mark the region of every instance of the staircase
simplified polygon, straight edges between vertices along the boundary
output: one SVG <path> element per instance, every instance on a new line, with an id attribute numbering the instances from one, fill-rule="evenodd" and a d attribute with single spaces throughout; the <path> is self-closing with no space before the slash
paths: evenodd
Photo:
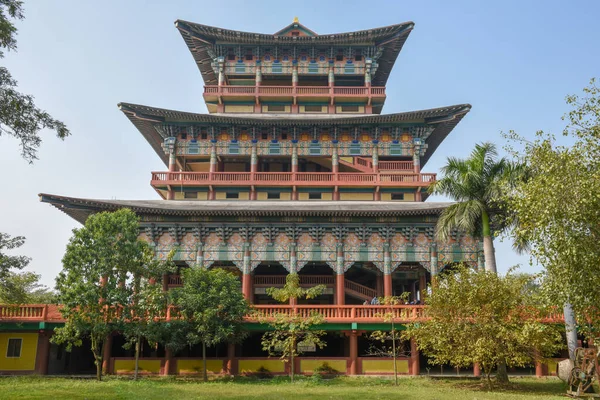
<path id="1" fill-rule="evenodd" d="M 358 171 L 369 173 L 373 172 L 372 162 L 369 158 L 359 157 L 352 157 L 352 162 L 347 161 L 340 157 L 339 160 L 339 164 L 352 168 Z"/>
<path id="2" fill-rule="evenodd" d="M 344 280 L 345 288 L 345 292 L 346 294 L 362 300 L 365 300 L 370 302 L 372 298 L 377 296 L 376 290 L 368 287 L 346 279 Z"/>

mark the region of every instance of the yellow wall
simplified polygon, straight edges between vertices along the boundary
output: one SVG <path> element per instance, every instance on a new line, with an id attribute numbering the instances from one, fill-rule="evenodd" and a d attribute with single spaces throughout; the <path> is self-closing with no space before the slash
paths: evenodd
<path id="1" fill-rule="evenodd" d="M 161 360 L 146 360 L 140 359 L 138 367 L 140 373 L 153 374 L 159 374 L 161 366 Z M 135 367 L 135 360 L 114 360 L 114 370 L 116 374 L 127 374 L 134 373 Z"/>
<path id="2" fill-rule="evenodd" d="M 324 200 L 332 200 L 333 198 L 333 194 L 331 193 L 322 193 L 321 199 Z"/>
<path id="3" fill-rule="evenodd" d="M 373 200 L 373 193 L 340 193 L 340 200 L 347 200 L 364 201 Z"/>
<path id="4" fill-rule="evenodd" d="M 177 374 L 189 374 L 202 373 L 203 369 L 203 364 L 201 359 L 191 359 L 187 360 L 177 360 Z M 207 372 L 212 373 L 219 374 L 223 369 L 223 360 L 207 360 Z"/>
<path id="5" fill-rule="evenodd" d="M 413 193 L 405 193 L 404 196 L 404 201 L 415 201 L 415 194 Z"/>
<path id="6" fill-rule="evenodd" d="M 208 192 L 198 192 L 198 200 L 208 200 Z"/>
<path id="7" fill-rule="evenodd" d="M 362 373 L 394 373 L 393 364 L 393 360 L 374 360 L 362 359 Z M 398 373 L 409 373 L 409 360 L 397 360 L 396 363 Z"/>
<path id="8" fill-rule="evenodd" d="M 347 368 L 347 360 L 308 360 L 302 359 L 300 362 L 300 372 L 313 372 L 314 369 L 322 365 L 326 362 L 329 366 L 341 373 L 345 375 Z"/>
<path id="9" fill-rule="evenodd" d="M 272 373 L 280 373 L 285 372 L 285 365 L 281 360 L 277 359 L 267 359 L 263 360 L 239 360 L 238 363 L 239 372 L 243 374 L 243 373 L 247 373 L 256 372 L 261 366 L 267 369 Z"/>
<path id="10" fill-rule="evenodd" d="M 253 113 L 254 111 L 254 106 L 252 105 L 225 105 L 224 110 L 226 111 L 224 112 L 239 113 Z"/>
<path id="11" fill-rule="evenodd" d="M 0 333 L 0 370 L 7 371 L 31 371 L 35 370 L 35 364 L 37 351 L 38 335 L 37 333 Z M 8 341 L 11 338 L 22 338 L 21 356 L 17 358 L 6 358 L 7 353 Z"/>

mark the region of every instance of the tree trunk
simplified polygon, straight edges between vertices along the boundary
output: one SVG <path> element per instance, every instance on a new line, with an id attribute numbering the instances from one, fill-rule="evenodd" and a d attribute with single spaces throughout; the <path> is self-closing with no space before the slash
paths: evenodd
<path id="1" fill-rule="evenodd" d="M 393 361 L 394 365 L 393 366 L 394 376 L 395 382 L 395 386 L 398 386 L 398 377 L 396 361 L 397 356 L 396 353 L 396 347 L 395 328 L 393 322 L 392 323 L 392 343 Z M 412 358 L 412 353 L 411 356 Z"/>
<path id="2" fill-rule="evenodd" d="M 489 216 L 486 211 L 483 211 L 482 216 L 482 229 L 483 243 L 485 262 L 485 267 L 486 271 L 490 272 L 497 273 L 495 253 L 493 242 L 493 239 L 491 235 Z"/>
<path id="3" fill-rule="evenodd" d="M 506 362 L 502 361 L 498 363 L 497 368 L 496 381 L 501 384 L 508 384 L 509 382 L 509 378 L 508 378 Z"/>
<path id="4" fill-rule="evenodd" d="M 98 340 L 91 336 L 91 346 L 96 366 L 96 379 L 101 382 L 102 378 L 102 364 L 103 360 L 104 348 L 106 345 L 106 340 L 103 339 L 102 346 L 98 346 Z"/>
<path id="5" fill-rule="evenodd" d="M 135 347 L 135 358 L 134 375 L 134 379 L 136 382 L 138 378 L 139 366 L 140 345 L 140 337 L 137 337 Z"/>
<path id="6" fill-rule="evenodd" d="M 203 368 L 203 381 L 206 382 L 207 382 L 207 368 L 206 349 L 206 345 L 204 341 L 202 341 L 202 348 Z"/>
<path id="7" fill-rule="evenodd" d="M 290 358 L 291 362 L 290 369 L 290 374 L 291 382 L 294 382 L 294 373 L 295 371 L 294 366 L 295 362 L 294 358 L 295 346 L 295 339 L 296 338 L 292 337 L 291 347 Z"/>
<path id="8" fill-rule="evenodd" d="M 563 308 L 565 325 L 566 334 L 569 357 L 573 362 L 575 358 L 575 350 L 577 346 L 577 333 L 576 322 L 574 314 L 570 303 L 566 303 Z"/>

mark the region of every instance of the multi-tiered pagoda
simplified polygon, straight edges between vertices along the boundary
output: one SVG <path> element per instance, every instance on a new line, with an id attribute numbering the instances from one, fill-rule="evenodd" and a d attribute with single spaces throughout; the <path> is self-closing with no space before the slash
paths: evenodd
<path id="1" fill-rule="evenodd" d="M 478 243 L 469 236 L 456 234 L 449 243 L 436 243 L 433 230 L 438 216 L 448 203 L 426 203 L 427 190 L 437 175 L 421 171 L 435 150 L 470 109 L 468 104 L 381 115 L 387 94 L 385 85 L 400 52 L 414 26 L 412 22 L 355 32 L 319 35 L 296 20 L 275 34 L 245 33 L 183 21 L 175 23 L 190 51 L 205 83 L 203 95 L 209 114 L 199 114 L 120 102 L 119 108 L 146 139 L 168 169 L 151 173 L 151 183 L 161 200 L 130 201 L 85 199 L 46 194 L 39 196 L 83 224 L 91 213 L 129 208 L 141 216 L 140 237 L 154 246 L 158 258 L 164 258 L 174 247 L 179 268 L 226 268 L 239 275 L 244 296 L 258 309 L 267 312 L 320 312 L 326 317 L 327 347 L 321 350 L 308 347 L 295 369 L 306 374 L 324 361 L 344 374 L 379 374 L 393 371 L 391 359 L 368 357 L 366 333 L 384 327 L 379 306 L 370 304 L 373 297 L 410 293 L 409 303 L 397 312 L 399 324 L 419 317 L 424 290 L 431 277 L 448 265 L 462 260 L 474 265 L 482 263 Z M 253 333 L 241 344 L 215 348 L 209 366 L 215 372 L 245 373 L 262 367 L 279 374 L 290 366 L 268 356 L 259 345 L 262 326 L 249 319 L 248 327 Z M 160 348 L 143 356 L 148 373 L 192 373 L 201 364 L 197 348 L 174 354 Z M 266 295 L 266 287 L 282 286 L 288 273 L 299 273 L 302 286 L 324 284 L 329 289 L 317 299 L 281 306 Z M 116 373 L 126 372 L 134 365 L 122 346 L 122 339 L 117 333 L 107 351 L 107 370 Z M 413 342 L 411 356 L 399 361 L 400 372 L 419 374 L 419 355 Z M 178 274 L 163 277 L 165 290 L 182 284 Z"/>

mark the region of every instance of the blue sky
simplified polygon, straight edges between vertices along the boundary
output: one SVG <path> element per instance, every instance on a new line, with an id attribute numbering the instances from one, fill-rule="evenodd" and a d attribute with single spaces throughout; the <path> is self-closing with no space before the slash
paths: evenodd
<path id="1" fill-rule="evenodd" d="M 25 20 L 18 23 L 18 53 L 9 53 L 1 62 L 10 69 L 23 92 L 34 94 L 38 105 L 66 123 L 74 135 L 62 142 L 46 131 L 39 161 L 30 165 L 20 158 L 16 140 L 0 136 L 0 166 L 4 180 L 0 200 L 0 231 L 28 237 L 22 253 L 34 258 L 29 269 L 42 274 L 44 284 L 52 285 L 72 229 L 79 225 L 60 211 L 38 201 L 38 192 L 94 198 L 158 199 L 149 184 L 151 171 L 166 169 L 158 157 L 116 105 L 121 101 L 196 112 L 207 112 L 202 100 L 203 81 L 193 59 L 173 23 L 178 18 L 231 29 L 268 33 L 276 32 L 297 16 L 303 24 L 320 34 L 360 30 L 412 20 L 416 25 L 398 59 L 387 85 L 388 98 L 383 113 L 390 113 L 470 102 L 474 107 L 425 165 L 424 172 L 437 172 L 447 156 L 467 156 L 476 142 L 491 141 L 504 145 L 499 132 L 513 129 L 530 138 L 538 129 L 559 133 L 564 125 L 560 118 L 567 109 L 563 99 L 567 94 L 580 92 L 592 76 L 600 76 L 600 31 L 597 27 L 600 1 L 376 1 L 220 1 L 48 1 L 25 1 Z M 507 243 L 497 243 L 498 264 L 501 272 L 520 262 L 529 271 L 528 258 L 515 255 Z"/>

